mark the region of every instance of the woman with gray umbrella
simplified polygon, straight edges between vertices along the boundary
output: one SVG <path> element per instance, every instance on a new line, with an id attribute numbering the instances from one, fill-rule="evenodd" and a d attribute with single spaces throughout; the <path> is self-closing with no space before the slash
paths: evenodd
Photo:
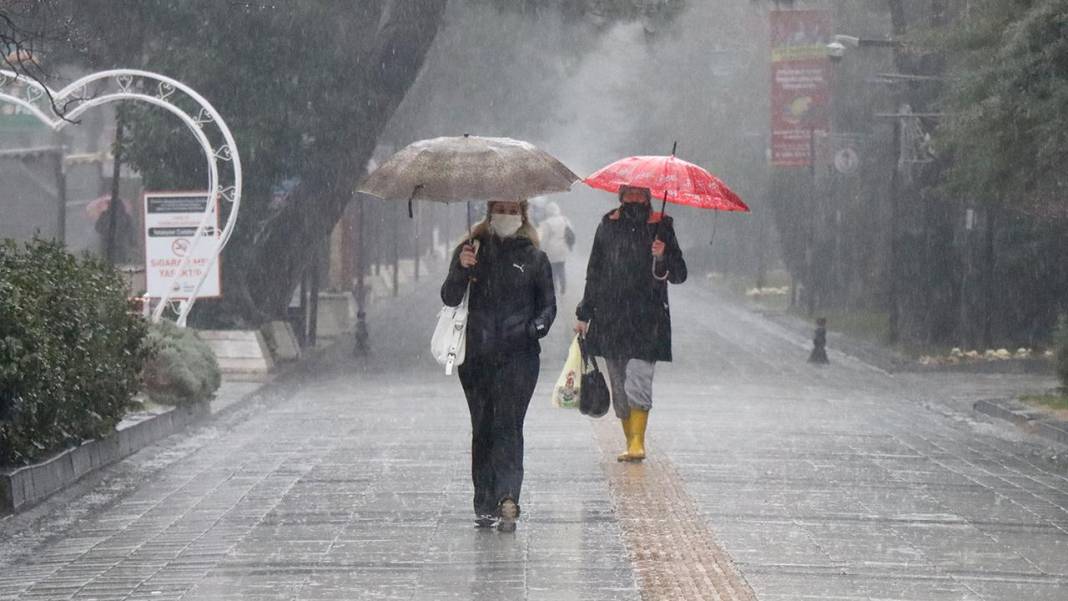
<path id="1" fill-rule="evenodd" d="M 528 218 L 526 201 L 490 201 L 487 218 L 475 227 L 470 238 L 456 249 L 440 294 L 444 303 L 452 307 L 460 304 L 469 287 L 466 358 L 459 368 L 459 376 L 468 404 L 472 427 L 472 476 L 477 527 L 491 527 L 496 521 L 499 531 L 514 531 L 519 513 L 519 502 L 523 478 L 523 423 L 540 371 L 540 341 L 548 332 L 557 312 L 551 266 L 545 253 L 538 249 L 538 236 Z"/>
<path id="2" fill-rule="evenodd" d="M 443 137 L 414 142 L 394 155 L 360 184 L 359 191 L 383 198 L 404 201 L 426 200 L 438 202 L 468 202 L 468 224 L 471 201 L 488 200 L 488 217 L 471 229 L 468 239 L 455 250 L 440 294 L 446 306 L 459 306 L 468 288 L 466 351 L 458 372 L 469 409 L 472 428 L 472 475 L 477 526 L 486 528 L 496 523 L 500 531 L 515 531 L 523 476 L 523 424 L 540 368 L 540 339 L 546 335 L 557 313 L 551 268 L 546 255 L 538 247 L 538 237 L 529 219 L 526 198 L 568 190 L 579 177 L 552 156 L 529 143 L 511 139 L 463 135 L 459 137 Z"/>

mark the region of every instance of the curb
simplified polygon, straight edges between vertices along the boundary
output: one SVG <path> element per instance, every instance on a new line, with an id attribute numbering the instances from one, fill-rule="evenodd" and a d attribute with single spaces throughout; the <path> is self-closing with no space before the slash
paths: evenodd
<path id="1" fill-rule="evenodd" d="M 217 419 L 232 413 L 259 396 L 268 387 L 302 371 L 304 367 L 320 359 L 335 342 L 331 342 L 324 345 L 310 349 L 300 361 L 290 362 L 278 371 L 257 382 L 255 387 L 229 402 L 209 401 L 186 407 L 175 407 L 170 410 L 124 426 L 120 425 L 114 433 L 104 438 L 89 440 L 38 463 L 22 467 L 0 470 L 0 515 L 17 513 L 41 502 L 87 475 L 117 462 L 198 422 Z"/>
<path id="2" fill-rule="evenodd" d="M 41 501 L 91 472 L 116 462 L 153 443 L 166 437 L 211 414 L 210 404 L 206 402 L 186 407 L 178 407 L 118 429 L 111 435 L 104 438 L 85 441 L 81 445 L 64 451 L 42 462 L 9 470 L 0 471 L 0 512 L 17 512 Z"/>
<path id="3" fill-rule="evenodd" d="M 353 331 L 349 328 L 333 337 L 323 337 L 319 345 L 303 350 L 300 360 L 276 364 L 278 371 L 250 381 L 257 385 L 232 400 L 218 399 L 187 407 L 176 407 L 163 413 L 145 418 L 127 425 L 120 424 L 114 433 L 104 438 L 86 441 L 77 447 L 65 450 L 36 464 L 14 468 L 0 469 L 0 516 L 17 513 L 41 502 L 87 475 L 117 462 L 198 422 L 216 420 L 233 414 L 261 396 L 266 389 L 309 373 L 310 369 L 328 356 L 336 346 L 352 343 Z"/>
<path id="4" fill-rule="evenodd" d="M 1040 412 L 1028 409 L 1010 401 L 979 400 L 973 406 L 974 411 L 978 413 L 1010 422 L 1030 432 L 1057 443 L 1068 446 L 1068 422 L 1055 420 Z"/>
<path id="5" fill-rule="evenodd" d="M 909 370 L 918 373 L 932 372 L 937 373 L 999 374 L 1050 376 L 1055 375 L 1053 362 L 1047 359 L 1035 357 L 1033 358 L 990 361 L 972 361 L 951 365 L 932 365 L 926 366 L 918 364 L 912 365 Z"/>

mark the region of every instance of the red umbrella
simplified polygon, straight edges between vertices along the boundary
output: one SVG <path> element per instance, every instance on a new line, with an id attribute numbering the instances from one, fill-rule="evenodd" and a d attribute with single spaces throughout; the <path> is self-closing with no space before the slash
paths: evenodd
<path id="1" fill-rule="evenodd" d="M 675 157 L 674 153 L 670 156 L 633 156 L 616 161 L 600 169 L 585 180 L 586 185 L 617 194 L 621 186 L 649 188 L 653 197 L 663 199 L 665 206 L 667 202 L 699 208 L 721 211 L 750 212 L 748 206 L 721 181 L 703 168 Z"/>
<path id="2" fill-rule="evenodd" d="M 633 156 L 616 161 L 597 171 L 584 181 L 591 187 L 615 193 L 623 186 L 649 188 L 652 196 L 663 200 L 661 210 L 663 214 L 667 202 L 700 208 L 721 211 L 750 212 L 749 207 L 721 181 L 706 170 L 694 164 L 678 159 L 675 155 L 676 143 L 670 156 Z M 661 276 L 657 274 L 655 259 L 653 265 L 653 277 L 662 280 L 667 279 L 667 274 Z M 655 238 L 659 235 L 660 224 L 657 223 Z"/>
<path id="3" fill-rule="evenodd" d="M 88 216 L 94 220 L 98 219 L 108 208 L 111 204 L 111 199 L 110 195 L 106 195 L 97 198 L 87 203 L 85 210 Z M 128 215 L 132 213 L 132 204 L 129 200 L 123 199 L 122 204 L 125 211 Z"/>

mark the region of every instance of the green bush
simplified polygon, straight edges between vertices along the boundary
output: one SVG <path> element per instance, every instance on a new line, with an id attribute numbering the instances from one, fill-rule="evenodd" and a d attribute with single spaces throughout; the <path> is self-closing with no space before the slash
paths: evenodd
<path id="1" fill-rule="evenodd" d="M 1054 335 L 1054 347 L 1056 367 L 1056 371 L 1062 385 L 1066 389 L 1068 389 L 1068 315 L 1062 315 L 1059 320 Z"/>
<path id="2" fill-rule="evenodd" d="M 192 330 L 180 328 L 168 321 L 152 326 L 149 332 L 149 343 L 153 356 L 146 364 L 143 372 L 144 392 L 155 402 L 171 405 L 185 405 L 210 400 L 221 383 L 221 373 L 215 355 L 208 345 L 197 337 Z"/>
<path id="3" fill-rule="evenodd" d="M 108 434 L 122 418 L 132 396 L 139 389 L 141 368 L 149 353 L 145 345 L 146 325 L 142 318 L 130 313 L 125 283 L 120 273 L 92 257 L 74 257 L 57 244 L 40 240 L 20 245 L 10 240 L 0 243 L 0 465 L 22 465 L 63 447 Z"/>

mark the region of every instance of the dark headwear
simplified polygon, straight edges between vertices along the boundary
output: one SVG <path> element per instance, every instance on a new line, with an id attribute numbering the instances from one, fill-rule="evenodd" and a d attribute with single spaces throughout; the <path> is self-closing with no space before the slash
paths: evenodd
<path id="1" fill-rule="evenodd" d="M 620 202 L 622 202 L 624 193 L 628 191 L 640 191 L 644 193 L 646 203 L 651 203 L 651 192 L 648 188 L 633 186 L 629 186 L 623 185 L 619 187 L 618 197 Z"/>

